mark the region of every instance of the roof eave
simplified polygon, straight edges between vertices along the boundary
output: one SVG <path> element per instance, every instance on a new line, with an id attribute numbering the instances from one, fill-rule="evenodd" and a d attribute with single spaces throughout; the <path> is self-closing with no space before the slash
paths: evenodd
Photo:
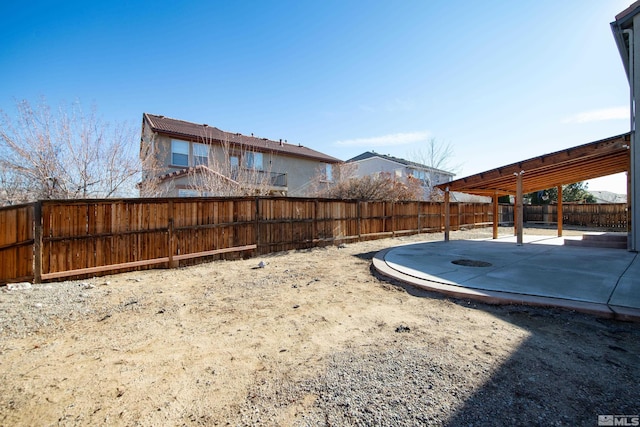
<path id="1" fill-rule="evenodd" d="M 361 162 L 369 160 L 376 158 L 399 165 L 399 166 L 411 168 L 421 168 L 428 171 L 450 176 L 452 177 L 456 174 L 451 172 L 419 164 L 414 162 L 406 161 L 408 163 L 403 163 L 397 160 L 404 160 L 402 159 L 395 159 L 376 153 L 372 153 L 372 155 L 368 157 L 361 159 L 355 160 L 351 159 L 346 162 L 351 163 Z"/>
<path id="2" fill-rule="evenodd" d="M 629 66 L 629 51 L 625 39 L 623 29 L 620 25 L 618 21 L 615 21 L 610 24 L 612 31 L 623 65 L 628 80 L 630 79 Z"/>

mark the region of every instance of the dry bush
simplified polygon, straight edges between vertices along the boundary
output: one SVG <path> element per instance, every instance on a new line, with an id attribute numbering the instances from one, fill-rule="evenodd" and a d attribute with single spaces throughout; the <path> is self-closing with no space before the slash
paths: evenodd
<path id="1" fill-rule="evenodd" d="M 405 179 L 399 179 L 389 173 L 382 172 L 375 175 L 370 175 L 362 177 L 354 177 L 349 172 L 350 164 L 346 164 L 340 166 L 336 179 L 332 185 L 316 193 L 321 197 L 345 199 L 370 200 L 392 201 L 413 200 L 420 200 L 423 194 L 423 190 L 421 182 L 413 177 L 409 177 Z"/>

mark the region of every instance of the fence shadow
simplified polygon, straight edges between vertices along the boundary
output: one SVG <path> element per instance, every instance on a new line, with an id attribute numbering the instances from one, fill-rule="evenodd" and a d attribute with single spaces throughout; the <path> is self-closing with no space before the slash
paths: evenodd
<path id="1" fill-rule="evenodd" d="M 640 353 L 640 331 L 636 324 L 600 319 L 589 315 L 553 309 L 529 308 L 518 306 L 489 306 L 482 304 L 473 304 L 477 309 L 490 312 L 496 317 L 527 331 L 528 336 L 480 389 L 474 391 L 455 412 L 445 425 L 450 427 L 464 425 L 597 425 L 598 415 L 613 414 L 637 414 L 637 379 L 640 375 L 640 365 L 637 358 Z"/>

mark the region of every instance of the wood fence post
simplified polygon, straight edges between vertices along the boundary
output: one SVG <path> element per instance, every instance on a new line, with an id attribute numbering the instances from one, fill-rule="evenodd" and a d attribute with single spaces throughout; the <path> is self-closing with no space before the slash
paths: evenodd
<path id="1" fill-rule="evenodd" d="M 312 241 L 319 241 L 318 222 L 318 217 L 319 203 L 318 199 L 315 199 L 314 202 L 313 226 L 313 232 Z"/>
<path id="2" fill-rule="evenodd" d="M 395 203 L 393 202 L 391 202 L 391 214 L 392 232 L 392 238 L 395 237 L 396 225 L 395 217 L 394 212 Z"/>
<path id="3" fill-rule="evenodd" d="M 42 201 L 37 201 L 34 205 L 34 217 L 33 222 L 34 228 L 33 265 L 33 279 L 34 283 L 41 283 L 42 279 L 42 255 L 43 253 L 42 248 L 43 242 Z"/>
<path id="4" fill-rule="evenodd" d="M 260 236 L 260 225 L 259 221 L 260 207 L 260 199 L 257 195 L 255 198 L 255 208 L 254 212 L 255 216 L 255 238 L 256 250 L 257 254 L 260 254 L 260 245 L 261 241 Z"/>
<path id="5" fill-rule="evenodd" d="M 362 241 L 361 236 L 361 221 L 362 217 L 361 200 L 357 200 L 357 227 L 358 241 Z"/>
<path id="6" fill-rule="evenodd" d="M 417 202 L 417 222 L 418 234 L 421 234 L 421 211 L 422 203 L 424 202 L 418 201 Z"/>
<path id="7" fill-rule="evenodd" d="M 174 261 L 174 250 L 175 246 L 174 237 L 174 211 L 173 200 L 169 200 L 168 203 L 168 248 L 169 268 L 175 268 L 179 266 L 179 261 Z"/>

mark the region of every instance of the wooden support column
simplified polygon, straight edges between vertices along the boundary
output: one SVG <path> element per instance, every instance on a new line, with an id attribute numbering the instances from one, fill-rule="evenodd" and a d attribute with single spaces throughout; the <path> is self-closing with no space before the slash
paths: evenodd
<path id="1" fill-rule="evenodd" d="M 498 193 L 494 191 L 493 202 L 493 222 L 492 226 L 493 230 L 493 239 L 497 239 L 498 238 L 499 212 L 498 197 Z"/>
<path id="2" fill-rule="evenodd" d="M 450 238 L 450 194 L 449 189 L 450 188 L 446 187 L 444 195 L 444 240 L 448 242 Z"/>
<path id="3" fill-rule="evenodd" d="M 523 177 L 524 171 L 520 171 L 522 172 L 516 174 L 516 193 L 517 191 L 516 200 L 517 222 L 517 245 L 523 245 Z"/>
<path id="4" fill-rule="evenodd" d="M 517 207 L 517 196 L 514 196 L 513 215 L 513 220 L 514 236 L 517 236 L 517 220 L 518 216 Z"/>
<path id="5" fill-rule="evenodd" d="M 557 202 L 557 236 L 562 238 L 563 230 L 563 192 L 562 185 L 558 185 L 557 188 L 558 199 Z"/>
<path id="6" fill-rule="evenodd" d="M 632 196 L 631 190 L 632 186 L 631 175 L 631 168 L 630 164 L 627 173 L 627 217 L 626 215 L 627 223 L 627 248 L 629 251 L 633 251 L 632 240 L 633 236 L 632 235 L 632 226 L 633 228 L 632 219 L 632 214 L 631 216 L 632 208 L 632 202 L 631 198 Z"/>

